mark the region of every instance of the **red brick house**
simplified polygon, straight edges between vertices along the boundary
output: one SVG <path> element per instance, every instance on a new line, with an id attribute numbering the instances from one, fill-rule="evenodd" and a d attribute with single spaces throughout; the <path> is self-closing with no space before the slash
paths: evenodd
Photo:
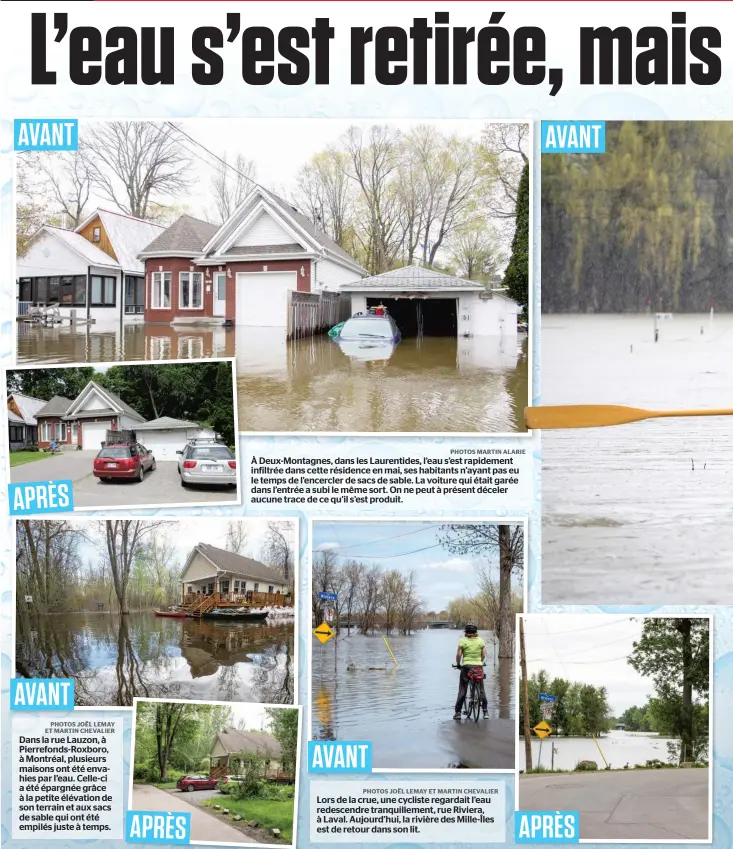
<path id="1" fill-rule="evenodd" d="M 366 272 L 356 261 L 305 216 L 284 200 L 259 187 L 254 189 L 227 220 L 219 227 L 184 214 L 138 255 L 145 264 L 146 293 L 145 321 L 177 324 L 226 323 L 256 327 L 287 327 L 288 292 L 338 291 L 342 285 L 359 280 Z"/>

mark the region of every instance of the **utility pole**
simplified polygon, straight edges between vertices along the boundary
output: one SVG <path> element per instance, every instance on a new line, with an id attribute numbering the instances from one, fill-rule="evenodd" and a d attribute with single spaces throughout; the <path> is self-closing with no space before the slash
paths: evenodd
<path id="1" fill-rule="evenodd" d="M 524 718 L 524 739 L 525 749 L 526 773 L 530 772 L 532 768 L 531 737 L 528 695 L 528 687 L 527 666 L 523 617 L 520 617 L 519 623 L 520 629 L 520 654 L 522 681 L 522 699 Z"/>

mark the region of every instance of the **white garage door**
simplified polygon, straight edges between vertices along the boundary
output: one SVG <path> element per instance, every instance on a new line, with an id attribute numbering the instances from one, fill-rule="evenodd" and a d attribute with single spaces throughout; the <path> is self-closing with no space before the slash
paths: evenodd
<path id="1" fill-rule="evenodd" d="M 101 422 L 82 422 L 82 437 L 83 449 L 88 450 L 100 450 L 102 442 L 106 441 L 106 433 L 109 427 L 109 423 Z"/>
<path id="2" fill-rule="evenodd" d="M 297 289 L 297 272 L 278 272 L 237 272 L 236 301 L 236 323 L 243 326 L 285 328 L 287 324 L 287 293 Z"/>
<path id="3" fill-rule="evenodd" d="M 141 430 L 137 432 L 138 440 L 140 443 L 153 452 L 156 460 L 177 460 L 178 456 L 176 452 L 184 448 L 187 440 L 185 431 L 181 429 L 167 431 L 151 431 Z"/>

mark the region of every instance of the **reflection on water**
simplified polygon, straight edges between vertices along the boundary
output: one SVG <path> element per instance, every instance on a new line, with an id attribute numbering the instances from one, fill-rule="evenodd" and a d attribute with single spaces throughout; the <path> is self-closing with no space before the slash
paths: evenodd
<path id="1" fill-rule="evenodd" d="M 433 432 L 513 432 L 524 429 L 522 413 L 528 398 L 527 341 L 497 337 L 404 339 L 385 359 L 367 361 L 347 356 L 328 336 L 317 336 L 288 343 L 271 331 L 250 329 L 238 332 L 236 350 L 238 388 L 239 426 L 242 431 Z"/>
<path id="2" fill-rule="evenodd" d="M 652 420 L 625 426 L 583 430 L 545 431 L 542 435 L 543 474 L 542 603 L 615 604 L 729 604 L 733 591 L 730 566 L 733 556 L 731 505 L 733 457 L 733 434 L 730 417 Z M 543 404 L 602 403 L 663 409 L 730 407 L 733 382 L 733 316 L 681 315 L 659 323 L 659 342 L 653 343 L 653 316 L 581 316 L 544 315 L 542 333 Z"/>
<path id="3" fill-rule="evenodd" d="M 452 720 L 458 685 L 458 670 L 452 668 L 461 632 L 450 630 L 422 630 L 411 636 L 391 636 L 388 641 L 400 665 L 395 669 L 381 636 L 344 635 L 320 647 L 314 638 L 312 684 L 312 739 L 372 740 L 374 765 L 379 767 L 444 768 L 458 764 L 470 767 L 504 767 L 505 763 L 491 762 L 491 752 L 487 752 L 493 728 L 501 725 L 508 730 L 507 740 L 511 753 L 507 768 L 512 768 L 515 731 L 514 659 L 498 660 L 492 653 L 492 643 L 487 641 L 486 691 L 491 719 L 502 723 L 482 720 L 477 724 Z M 353 664 L 355 671 L 346 670 Z"/>
<path id="4" fill-rule="evenodd" d="M 505 432 L 524 431 L 523 410 L 528 402 L 527 337 L 413 338 L 386 348 L 381 358 L 356 356 L 353 351 L 344 351 L 326 335 L 287 342 L 283 332 L 273 328 L 173 327 L 166 324 L 106 324 L 46 327 L 18 324 L 18 362 L 26 363 L 106 362 L 202 358 L 235 356 L 238 379 L 239 426 L 242 431 Z"/>
<path id="5" fill-rule="evenodd" d="M 16 644 L 16 674 L 23 677 L 74 677 L 77 706 L 131 705 L 133 697 L 162 697 L 289 704 L 293 703 L 294 684 L 293 664 L 294 624 L 230 623 L 155 617 L 151 611 L 120 616 L 116 614 L 70 614 L 35 617 L 18 616 Z"/>
<path id="6" fill-rule="evenodd" d="M 18 363 L 46 363 L 107 362 L 225 357 L 234 356 L 235 330 L 223 326 L 174 328 L 167 324 L 121 324 L 117 322 L 101 322 L 90 326 L 82 325 L 72 328 L 68 325 L 45 327 L 22 323 L 18 323 Z"/>
<path id="7" fill-rule="evenodd" d="M 548 738 L 543 741 L 541 751 L 541 765 L 549 769 L 553 764 L 555 769 L 572 770 L 581 759 L 595 761 L 600 769 L 604 769 L 607 761 L 611 769 L 622 769 L 628 764 L 630 768 L 654 759 L 667 763 L 667 738 L 661 738 L 656 734 L 634 733 L 622 731 L 612 731 L 598 739 L 598 747 L 592 738 Z M 533 737 L 532 742 L 532 752 L 533 768 L 537 766 L 540 753 L 540 741 Z M 521 767 L 524 768 L 524 752 L 522 739 L 522 760 Z M 555 749 L 553 761 L 552 745 Z"/>

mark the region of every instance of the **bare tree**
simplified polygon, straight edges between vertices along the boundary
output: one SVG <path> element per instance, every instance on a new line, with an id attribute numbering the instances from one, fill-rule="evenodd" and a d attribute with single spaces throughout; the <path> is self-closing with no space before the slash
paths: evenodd
<path id="1" fill-rule="evenodd" d="M 370 567 L 365 568 L 360 586 L 359 596 L 360 616 L 360 627 L 363 634 L 373 633 L 377 624 L 377 616 L 383 602 L 382 585 L 382 574 L 380 566 L 375 564 Z"/>
<path id="2" fill-rule="evenodd" d="M 315 155 L 310 162 L 300 169 L 297 180 L 299 197 L 302 201 L 307 216 L 339 245 L 347 250 L 350 246 L 347 239 L 347 218 L 351 211 L 352 203 L 349 179 L 346 172 L 348 165 L 348 156 L 330 146 L 326 151 Z"/>
<path id="3" fill-rule="evenodd" d="M 481 150 L 485 171 L 492 176 L 491 190 L 486 195 L 486 202 L 490 217 L 498 219 L 512 219 L 516 218 L 517 194 L 523 169 L 528 162 L 529 123 L 499 124 L 487 124 L 482 134 Z"/>
<path id="4" fill-rule="evenodd" d="M 232 520 L 227 523 L 226 540 L 225 545 L 227 550 L 240 555 L 244 553 L 247 547 L 249 534 L 246 522 L 241 520 Z"/>
<path id="5" fill-rule="evenodd" d="M 211 180 L 211 187 L 215 208 L 220 221 L 226 221 L 250 192 L 254 184 L 256 169 L 254 162 L 245 158 L 241 153 L 237 154 L 232 167 L 227 161 L 227 155 L 225 152 L 220 158 L 224 161 L 219 163 Z"/>
<path id="6" fill-rule="evenodd" d="M 393 569 L 382 575 L 381 590 L 381 607 L 383 611 L 383 622 L 387 635 L 390 635 L 394 629 L 397 621 L 400 599 L 404 593 L 404 577 L 398 570 Z"/>
<path id="7" fill-rule="evenodd" d="M 56 208 L 55 213 L 61 217 L 63 227 L 75 229 L 83 220 L 92 189 L 93 179 L 91 162 L 78 150 L 70 153 L 36 153 L 31 160 L 33 167 L 44 177 L 43 188 L 46 197 Z"/>
<path id="8" fill-rule="evenodd" d="M 263 556 L 267 563 L 279 571 L 283 578 L 284 583 L 289 587 L 293 588 L 295 558 L 293 534 L 293 527 L 291 523 L 273 521 L 268 523 L 268 531 L 265 543 Z"/>
<path id="9" fill-rule="evenodd" d="M 401 634 L 408 636 L 413 629 L 417 618 L 423 610 L 422 602 L 417 593 L 415 570 L 412 570 L 407 577 L 403 576 L 402 591 L 398 599 L 397 608 L 397 623 Z"/>
<path id="10" fill-rule="evenodd" d="M 498 246 L 485 221 L 474 221 L 467 225 L 457 230 L 450 241 L 451 258 L 458 268 L 458 273 L 471 281 L 480 277 L 489 277 L 497 272 L 504 258 L 499 251 Z"/>
<path id="11" fill-rule="evenodd" d="M 134 217 L 149 219 L 156 213 L 155 200 L 166 196 L 179 197 L 185 195 L 194 182 L 191 172 L 191 161 L 179 140 L 180 135 L 174 125 L 164 125 L 146 121 L 113 121 L 93 125 L 88 131 L 79 151 L 89 165 L 94 186 L 119 208 Z"/>
<path id="12" fill-rule="evenodd" d="M 107 556 L 112 575 L 115 592 L 118 600 L 119 612 L 124 615 L 129 613 L 127 593 L 132 567 L 141 543 L 145 536 L 159 528 L 163 523 L 158 521 L 148 522 L 141 520 L 107 520 L 102 523 Z"/>
<path id="13" fill-rule="evenodd" d="M 350 634 L 352 622 L 352 617 L 355 611 L 357 600 L 358 599 L 365 569 L 364 565 L 354 560 L 349 560 L 343 566 L 342 572 L 343 576 L 343 587 L 339 598 L 342 614 L 346 618 L 347 634 Z"/>

